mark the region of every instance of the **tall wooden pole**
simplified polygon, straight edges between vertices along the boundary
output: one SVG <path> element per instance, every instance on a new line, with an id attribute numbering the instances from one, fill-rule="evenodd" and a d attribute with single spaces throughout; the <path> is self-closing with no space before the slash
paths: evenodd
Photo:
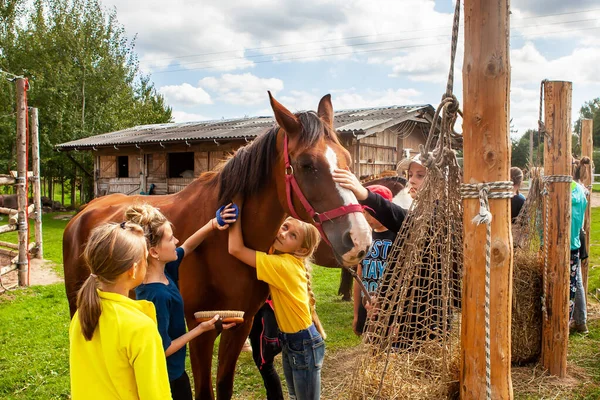
<path id="1" fill-rule="evenodd" d="M 593 119 L 582 119 L 581 144 L 581 157 L 588 157 L 593 160 Z M 582 183 L 589 188 L 588 205 L 585 215 L 584 226 L 586 241 L 586 245 L 587 255 L 590 251 L 590 233 L 591 211 L 591 199 L 593 176 L 593 170 L 591 165 L 586 166 L 588 174 L 586 179 L 582 180 Z M 586 259 L 581 262 L 583 286 L 584 286 L 584 294 L 587 298 L 589 265 L 589 259 Z"/>
<path id="2" fill-rule="evenodd" d="M 31 133 L 30 137 L 32 152 L 32 167 L 34 179 L 33 182 L 33 196 L 35 211 L 35 241 L 37 250 L 36 253 L 36 258 L 43 259 L 42 221 L 41 190 L 40 159 L 39 132 L 38 108 L 31 108 Z"/>
<path id="3" fill-rule="evenodd" d="M 463 71 L 463 93 L 464 183 L 474 183 L 508 181 L 510 165 L 509 92 L 510 80 L 509 39 L 509 0 L 464 0 L 465 26 L 464 32 L 465 48 Z M 464 267 L 462 311 L 460 383 L 460 398 L 476 400 L 486 399 L 485 300 L 486 224 L 474 225 L 472 220 L 479 212 L 479 200 L 467 198 L 464 202 Z M 491 242 L 490 341 L 491 399 L 513 399 L 511 375 L 511 350 L 512 240 L 510 220 L 510 199 L 490 199 L 489 204 L 493 218 L 491 224 Z"/>
<path id="4" fill-rule="evenodd" d="M 28 222 L 25 213 L 27 206 L 27 194 L 26 190 L 27 170 L 27 120 L 26 87 L 27 83 L 25 78 L 20 78 L 16 80 L 17 118 L 17 135 L 16 139 L 17 161 L 17 184 L 18 224 L 19 251 L 17 264 L 18 268 L 18 282 L 19 286 L 27 286 L 28 284 L 28 228 Z"/>
<path id="5" fill-rule="evenodd" d="M 543 319 L 542 342 L 542 365 L 553 375 L 565 378 L 567 370 L 568 322 L 568 317 L 571 208 L 571 184 L 567 182 L 549 183 L 549 194 L 546 198 L 545 205 L 548 209 L 547 225 L 544 229 L 547 233 L 547 267 L 545 272 L 547 277 L 546 290 L 546 308 L 547 318 Z M 557 81 L 548 81 L 544 83 L 545 101 L 545 128 L 548 136 L 545 141 L 544 152 L 544 176 L 561 175 L 571 175 L 572 150 L 571 139 L 571 130 L 572 86 L 571 82 Z"/>

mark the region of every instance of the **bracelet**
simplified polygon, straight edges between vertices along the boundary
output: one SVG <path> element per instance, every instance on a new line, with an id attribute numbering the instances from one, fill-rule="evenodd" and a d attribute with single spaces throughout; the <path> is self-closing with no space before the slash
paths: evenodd
<path id="1" fill-rule="evenodd" d="M 215 221 L 215 218 L 212 218 L 211 221 L 211 227 L 214 231 L 215 227 L 215 223 L 214 225 Z"/>

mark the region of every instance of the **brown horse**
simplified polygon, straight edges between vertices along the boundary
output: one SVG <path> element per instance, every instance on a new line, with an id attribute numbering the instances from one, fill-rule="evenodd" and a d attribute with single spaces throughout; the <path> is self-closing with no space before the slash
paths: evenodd
<path id="1" fill-rule="evenodd" d="M 347 269 L 341 267 L 334 254 L 331 248 L 322 242 L 315 253 L 315 264 L 329 268 L 341 268 L 340 283 L 338 291 L 338 295 L 341 295 L 343 301 L 350 301 L 353 281 L 352 275 L 350 273 Z M 382 185 L 390 189 L 394 197 L 403 189 L 404 189 L 407 182 L 405 178 L 397 175 L 395 176 L 387 176 L 380 178 L 361 182 L 366 187 L 373 185 Z"/>
<path id="2" fill-rule="evenodd" d="M 174 225 L 177 237 L 183 241 L 213 217 L 216 209 L 240 194 L 244 199 L 243 223 L 244 240 L 249 247 L 266 252 L 270 247 L 283 220 L 290 212 L 290 201 L 300 217 L 313 223 L 298 197 L 303 195 L 317 212 L 324 213 L 358 202 L 353 194 L 334 183 L 331 174 L 333 168 L 347 168 L 351 163 L 349 154 L 341 145 L 333 128 L 333 112 L 329 94 L 320 101 L 317 113 L 309 112 L 293 114 L 271 97 L 271 104 L 278 125 L 239 151 L 223 165 L 220 171 L 204 174 L 178 193 L 164 196 L 128 196 L 116 194 L 95 199 L 68 224 L 64 233 L 63 252 L 66 289 L 72 316 L 75 311 L 76 292 L 89 273 L 80 256 L 90 232 L 95 226 L 108 221 L 122 221 L 126 207 L 137 202 L 145 202 L 159 208 Z M 180 271 L 180 288 L 183 298 L 188 328 L 193 329 L 197 324 L 193 316 L 194 312 L 206 310 L 240 310 L 245 312 L 245 320 L 243 324 L 222 334 L 219 349 L 219 361 L 216 386 L 218 399 L 230 399 L 232 395 L 235 365 L 242 347 L 251 327 L 253 317 L 268 295 L 268 286 L 257 280 L 255 271 L 229 255 L 227 248 L 227 232 L 216 232 L 183 261 Z M 347 265 L 354 265 L 363 258 L 370 245 L 371 235 L 370 228 L 361 212 L 352 211 L 323 222 L 322 227 L 339 261 Z M 213 332 L 201 335 L 190 343 L 190 353 L 197 399 L 212 399 L 214 395 L 212 387 L 211 366 L 214 341 L 217 335 Z M 290 199 L 287 194 L 289 175 L 294 177 L 302 194 L 292 190 Z M 285 158 L 290 160 L 290 167 L 285 167 Z M 287 156 L 283 148 L 288 147 Z"/>

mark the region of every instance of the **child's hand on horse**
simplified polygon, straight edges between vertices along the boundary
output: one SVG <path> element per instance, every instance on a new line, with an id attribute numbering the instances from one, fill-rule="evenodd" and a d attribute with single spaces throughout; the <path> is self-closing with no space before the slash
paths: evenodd
<path id="1" fill-rule="evenodd" d="M 342 169 L 335 169 L 332 175 L 334 181 L 344 188 L 351 190 L 359 201 L 365 200 L 368 196 L 368 190 L 364 187 L 353 173 L 348 170 Z"/>
<path id="2" fill-rule="evenodd" d="M 229 228 L 230 224 L 235 223 L 238 217 L 238 207 L 234 203 L 230 203 L 225 206 L 220 208 L 218 211 L 218 215 L 221 221 L 219 221 L 219 218 L 214 218 L 213 227 L 219 230 L 225 230 Z"/>

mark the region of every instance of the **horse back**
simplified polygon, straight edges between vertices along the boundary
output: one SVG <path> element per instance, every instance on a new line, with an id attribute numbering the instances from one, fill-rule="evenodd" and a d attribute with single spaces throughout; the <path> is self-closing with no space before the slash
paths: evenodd
<path id="1" fill-rule="evenodd" d="M 75 215 L 67 225 L 63 234 L 63 263 L 66 293 L 69 303 L 71 317 L 75 313 L 77 292 L 90 273 L 81 256 L 91 231 L 96 227 L 106 222 L 122 222 L 124 218 L 124 212 L 128 206 L 137 202 L 154 203 L 164 201 L 163 196 L 150 197 L 134 196 L 128 196 L 121 194 L 113 194 L 92 200 L 85 208 Z"/>

